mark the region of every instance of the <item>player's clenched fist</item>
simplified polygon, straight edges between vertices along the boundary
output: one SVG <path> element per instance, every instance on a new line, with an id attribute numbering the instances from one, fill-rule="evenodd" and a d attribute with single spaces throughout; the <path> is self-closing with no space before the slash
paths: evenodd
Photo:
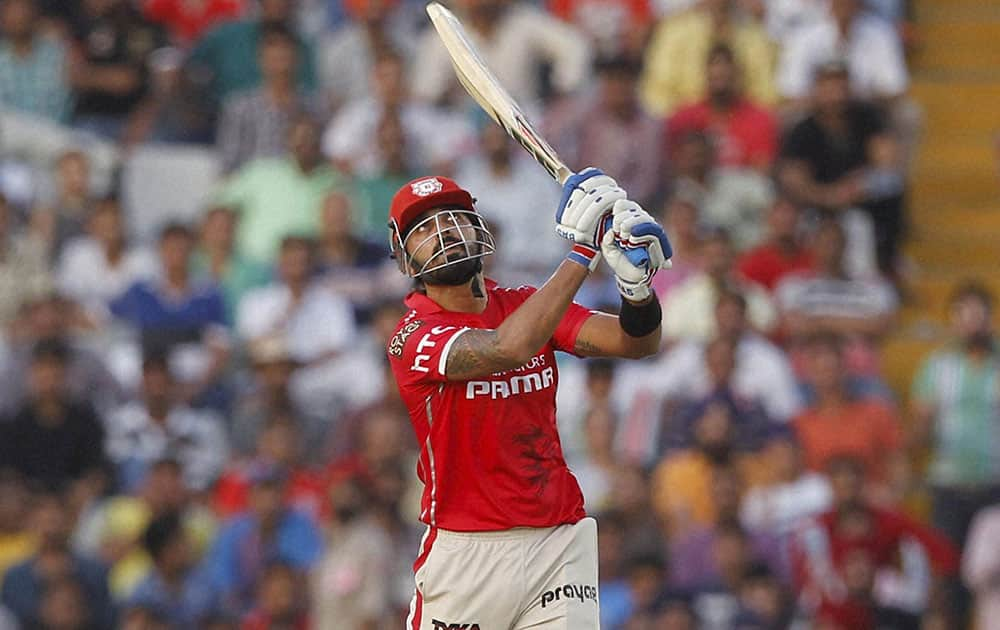
<path id="1" fill-rule="evenodd" d="M 672 249 L 664 229 L 638 204 L 629 200 L 620 200 L 613 205 L 611 228 L 602 236 L 601 249 L 604 258 L 615 274 L 616 284 L 622 296 L 633 302 L 645 301 L 651 294 L 650 283 L 657 270 L 669 267 Z M 636 256 L 637 250 L 645 250 L 646 256 Z"/>
<path id="2" fill-rule="evenodd" d="M 561 236 L 571 241 L 597 249 L 600 245 L 601 220 L 612 208 L 616 201 L 627 199 L 627 195 L 614 179 L 604 174 L 600 169 L 589 167 L 567 179 L 563 187 L 562 197 L 556 215 L 556 232 Z"/>

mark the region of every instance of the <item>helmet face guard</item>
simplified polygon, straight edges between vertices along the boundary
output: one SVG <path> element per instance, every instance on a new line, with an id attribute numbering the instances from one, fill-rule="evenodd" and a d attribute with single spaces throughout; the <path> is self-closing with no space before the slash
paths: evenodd
<path id="1" fill-rule="evenodd" d="M 495 252 L 495 241 L 483 217 L 477 211 L 457 207 L 441 209 L 409 226 L 403 226 L 402 230 L 394 219 L 390 224 L 390 247 L 401 271 L 406 276 L 435 284 L 450 284 L 450 282 L 436 282 L 433 274 L 442 270 L 459 266 L 466 266 L 467 261 L 476 261 Z M 419 263 L 410 252 L 422 254 L 425 258 L 424 263 Z M 474 269 L 479 270 L 480 264 Z"/>

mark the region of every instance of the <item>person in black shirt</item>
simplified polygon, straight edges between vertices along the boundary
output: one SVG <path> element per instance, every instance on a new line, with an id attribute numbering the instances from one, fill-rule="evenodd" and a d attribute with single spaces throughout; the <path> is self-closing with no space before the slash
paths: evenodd
<path id="1" fill-rule="evenodd" d="M 870 214 L 873 221 L 879 269 L 893 278 L 900 239 L 904 228 L 903 205 L 905 177 L 901 171 L 897 145 L 889 131 L 881 110 L 871 104 L 850 100 L 848 68 L 841 60 L 832 60 L 816 68 L 811 113 L 788 132 L 781 147 L 778 174 L 779 182 L 792 197 L 802 204 L 830 211 L 859 208 Z"/>
<path id="2" fill-rule="evenodd" d="M 74 400 L 68 395 L 66 374 L 69 350 L 61 341 L 47 340 L 38 343 L 34 349 L 28 376 L 28 398 L 8 422 L 0 423 L 0 467 L 9 467 L 47 488 L 55 490 L 71 490 L 75 498 L 83 502 L 102 493 L 106 487 L 108 466 L 104 453 L 104 430 L 94 409 L 88 402 Z"/>

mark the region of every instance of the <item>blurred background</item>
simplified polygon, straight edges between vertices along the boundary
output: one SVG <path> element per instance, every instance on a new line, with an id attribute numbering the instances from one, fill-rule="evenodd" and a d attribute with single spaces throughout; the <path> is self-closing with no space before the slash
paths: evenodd
<path id="1" fill-rule="evenodd" d="M 421 534 L 415 439 L 384 358 L 408 285 L 387 255 L 388 200 L 400 185 L 419 175 L 450 174 L 477 197 L 500 245 L 487 273 L 502 283 L 542 283 L 566 250 L 551 228 L 559 187 L 464 96 L 418 0 L 0 0 L 0 630 L 377 629 L 402 627 L 413 591 L 411 568 Z M 654 278 L 664 313 L 664 348 L 644 362 L 560 360 L 559 420 L 565 454 L 600 525 L 602 627 L 609 630 L 1000 629 L 1000 369 L 996 341 L 1000 74 L 1000 1 L 987 0 L 453 0 L 457 11 L 498 76 L 570 166 L 600 165 L 663 222 L 675 248 L 674 267 Z M 611 277 L 595 272 L 578 297 L 588 307 L 614 311 L 619 300 Z"/>

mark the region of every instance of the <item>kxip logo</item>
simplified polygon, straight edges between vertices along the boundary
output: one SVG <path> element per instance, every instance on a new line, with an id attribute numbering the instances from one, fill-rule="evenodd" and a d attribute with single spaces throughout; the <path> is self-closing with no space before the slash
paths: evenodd
<path id="1" fill-rule="evenodd" d="M 478 623 L 449 623 L 437 620 L 432 618 L 433 630 L 480 630 L 480 627 Z"/>
<path id="2" fill-rule="evenodd" d="M 565 600 L 579 600 L 580 602 L 591 601 L 597 602 L 598 594 L 596 587 L 588 585 L 574 585 L 569 584 L 544 592 L 541 597 L 542 609 L 554 602 L 558 602 L 561 598 Z"/>
<path id="3" fill-rule="evenodd" d="M 415 182 L 411 183 L 411 190 L 414 195 L 424 197 L 438 192 L 443 189 L 443 184 L 436 178 L 432 177 L 419 180 Z"/>

